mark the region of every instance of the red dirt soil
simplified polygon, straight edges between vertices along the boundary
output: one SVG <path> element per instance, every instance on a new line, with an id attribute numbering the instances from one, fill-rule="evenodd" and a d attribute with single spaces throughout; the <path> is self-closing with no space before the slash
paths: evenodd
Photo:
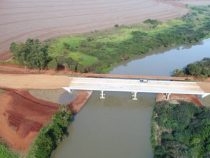
<path id="1" fill-rule="evenodd" d="M 191 102 L 200 107 L 204 106 L 203 105 L 198 97 L 194 95 L 177 94 L 176 94 L 171 94 L 169 100 L 170 101 L 182 101 Z M 166 95 L 162 94 L 157 94 L 156 98 L 156 102 L 166 101 Z"/>
<path id="2" fill-rule="evenodd" d="M 41 128 L 48 122 L 49 122 L 52 116 L 58 109 L 58 105 L 50 102 L 44 101 L 37 99 L 32 96 L 27 92 L 23 90 L 10 90 L 10 89 L 0 94 L 1 105 L 0 108 L 0 122 L 1 126 L 0 131 L 0 137 L 10 146 L 16 151 L 25 152 L 29 149 L 30 144 L 31 144 Z"/>
<path id="3" fill-rule="evenodd" d="M 78 92 L 76 97 L 69 105 L 70 110 L 74 113 L 78 113 L 84 106 L 87 101 L 91 95 L 93 93 L 86 91 L 82 91 Z"/>
<path id="4" fill-rule="evenodd" d="M 8 50 L 7 52 L 3 53 L 0 54 L 0 61 L 4 61 L 9 59 L 13 56 L 12 55 Z"/>

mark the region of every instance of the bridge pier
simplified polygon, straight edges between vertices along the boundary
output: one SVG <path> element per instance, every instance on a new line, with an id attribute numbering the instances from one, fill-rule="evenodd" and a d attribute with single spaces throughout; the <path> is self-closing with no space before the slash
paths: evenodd
<path id="1" fill-rule="evenodd" d="M 169 100 L 170 98 L 171 93 L 166 93 L 166 100 Z"/>
<path id="2" fill-rule="evenodd" d="M 105 96 L 104 91 L 101 91 L 100 95 L 100 99 L 105 99 Z"/>
<path id="3" fill-rule="evenodd" d="M 201 97 L 202 99 L 210 95 L 209 93 L 208 93 L 201 95 Z"/>
<path id="4" fill-rule="evenodd" d="M 70 93 L 72 93 L 72 90 L 71 89 L 67 87 L 63 87 L 63 89 Z"/>
<path id="5" fill-rule="evenodd" d="M 132 100 L 136 100 L 134 101 L 138 100 L 137 96 L 137 92 L 133 92 L 132 96 Z"/>

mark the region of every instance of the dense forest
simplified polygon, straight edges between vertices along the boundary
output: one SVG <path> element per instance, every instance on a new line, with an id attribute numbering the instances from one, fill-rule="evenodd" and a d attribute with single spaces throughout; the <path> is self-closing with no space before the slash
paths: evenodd
<path id="1" fill-rule="evenodd" d="M 62 37 L 43 42 L 36 40 L 29 39 L 24 43 L 11 43 L 11 50 L 17 62 L 30 68 L 44 69 L 49 68 L 57 69 L 59 67 L 69 68 L 74 71 L 87 72 L 91 71 L 96 72 L 107 72 L 114 66 L 119 63 L 138 56 L 145 55 L 158 49 L 167 48 L 191 43 L 195 43 L 210 36 L 210 6 L 202 7 L 191 7 L 191 12 L 181 18 L 170 20 L 166 22 L 162 22 L 155 20 L 149 19 L 138 25 L 130 26 L 123 26 L 115 25 L 115 28 L 105 31 L 96 31 L 91 33 L 75 36 L 70 36 Z"/>
<path id="2" fill-rule="evenodd" d="M 210 77 L 210 58 L 204 58 L 203 60 L 187 65 L 186 67 L 180 70 L 180 69 L 175 70 L 173 75 L 176 76 L 185 76 L 187 75 L 199 77 Z"/>
<path id="3" fill-rule="evenodd" d="M 159 158 L 209 158 L 210 156 L 210 109 L 205 107 L 200 108 L 191 103 L 183 102 L 178 103 L 180 104 L 172 104 L 168 102 L 160 102 L 155 105 L 152 118 L 152 134 L 151 139 L 154 152 L 154 157 Z"/>

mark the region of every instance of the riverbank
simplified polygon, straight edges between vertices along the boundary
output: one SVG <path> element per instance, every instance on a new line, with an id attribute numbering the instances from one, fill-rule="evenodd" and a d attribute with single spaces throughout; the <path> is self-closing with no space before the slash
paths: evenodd
<path id="1" fill-rule="evenodd" d="M 42 84 L 47 87 L 40 86 L 39 88 L 43 88 L 43 89 L 51 87 L 49 88 L 56 88 L 67 84 L 68 82 L 69 81 L 65 78 L 66 79 L 61 81 L 63 82 L 59 82 L 62 80 L 60 80 L 57 82 L 55 82 L 59 84 L 53 85 L 45 82 L 49 82 L 51 79 L 51 77 L 47 78 L 46 77 L 47 81 L 46 79 Z M 78 103 L 79 102 L 80 102 L 82 106 L 83 103 L 83 99 L 79 99 L 79 101 L 74 103 L 73 105 L 77 105 Z M 71 47 L 72 42 L 70 39 L 70 48 L 66 48 L 69 49 L 77 49 L 75 46 L 74 48 L 75 45 L 73 45 L 73 47 Z M 168 28 L 168 26 L 161 25 L 160 29 L 164 28 L 162 31 L 167 31 L 167 29 L 165 30 L 165 27 Z M 120 60 L 124 60 L 123 61 L 127 60 L 127 56 L 123 56 L 122 59 L 120 56 Z M 131 111 L 129 108 L 128 109 L 127 108 L 124 116 L 127 116 L 127 112 L 130 110 Z M 74 55 L 77 54 L 77 52 L 75 53 L 76 52 L 72 53 L 73 55 L 74 56 L 70 56 L 74 58 L 75 57 Z M 109 52 L 110 54 L 107 54 L 111 56 L 113 54 L 111 53 L 110 52 L 112 52 L 112 50 L 110 51 L 109 49 Z M 77 46 L 77 41 L 74 41 L 73 39 L 73 44 L 74 44 L 76 43 L 76 46 Z M 116 37 L 112 38 L 111 37 L 111 42 L 113 42 L 113 39 L 116 39 Z M 32 78 L 27 79 L 29 80 L 27 81 L 31 80 L 31 81 L 36 79 Z M 137 43 L 139 42 L 139 39 L 136 39 L 136 41 L 133 41 Z M 13 86 L 18 86 L 15 83 L 15 82 L 13 82 Z M 10 85 L 6 82 L 4 82 L 4 85 Z M 104 39 L 104 37 L 100 39 L 98 39 L 103 41 Z M 135 117 L 134 120 L 132 123 L 128 123 L 131 124 L 137 119 Z M 35 82 L 34 88 L 37 87 L 37 86 Z M 181 21 L 174 21 L 174 23 L 178 22 L 178 23 Z M 122 104 L 120 101 L 118 105 L 121 105 Z M 84 99 L 85 98 L 88 96 L 84 95 Z M 119 132 L 125 131 L 125 129 L 124 129 Z M 119 41 L 123 43 L 124 39 L 121 41 Z M 101 45 L 100 46 L 99 44 L 100 48 L 103 43 L 102 41 Z M 80 56 L 84 54 L 78 53 L 80 55 Z M 113 67 L 115 65 L 112 65 L 109 67 Z M 116 116 L 114 113 L 113 117 L 114 115 L 115 117 L 112 118 L 115 118 Z M 177 24 L 174 24 L 174 26 L 177 26 Z M 125 29 L 125 32 L 129 30 Z M 45 78 L 41 78 L 42 81 Z M 114 126 L 118 123 L 116 123 L 116 124 L 112 126 L 114 127 L 116 127 Z M 110 42 L 108 38 L 108 43 Z M 117 39 L 118 43 L 119 42 L 118 40 L 120 39 Z M 90 59 L 94 59 L 92 58 L 87 58 Z M 137 30 L 133 30 L 131 31 L 135 31 Z M 146 36 L 142 37 L 145 38 L 145 37 Z M 98 53 L 96 52 L 95 52 L 93 53 Z M 106 72 L 108 70 L 107 68 Z M 130 103 L 129 103 L 127 104 L 132 104 Z M 140 112 L 140 111 L 141 110 L 137 111 Z M 103 112 L 102 115 L 104 115 Z M 104 117 L 107 118 L 107 117 L 108 116 Z M 142 121 L 145 122 L 145 121 L 146 120 Z M 138 123 L 137 127 L 139 125 Z M 98 133 L 98 132 L 99 131 L 95 132 Z M 106 134 L 107 133 L 103 134 L 106 135 Z M 124 143 L 123 143 L 121 144 L 126 144 Z M 139 147 L 138 144 L 137 147 Z M 137 32 L 138 33 L 139 29 Z M 64 43 L 65 45 L 65 40 Z M 127 53 L 126 51 L 125 54 Z M 150 33 L 152 33 L 151 31 Z M 156 31 L 155 33 L 157 33 Z M 120 37 L 122 37 L 121 35 Z M 95 59 L 94 61 L 96 61 Z M 15 81 L 15 77 L 14 80 Z M 56 78 L 55 80 L 57 80 Z M 38 81 L 37 79 L 36 81 Z M 23 81 L 22 83 L 24 83 Z M 81 107 L 80 105 L 79 107 Z M 136 114 L 135 116 L 137 116 Z M 141 120 L 140 118 L 139 120 Z M 135 50 L 134 51 L 135 53 Z M 62 84 L 63 83 L 65 84 Z M 124 124 L 123 125 L 124 127 Z M 105 128 L 105 125 L 104 126 Z M 137 136 L 137 133 L 136 134 Z"/>
<path id="2" fill-rule="evenodd" d="M 80 112 L 80 111 L 84 106 L 86 102 L 87 102 L 90 97 L 92 93 L 91 91 L 79 91 L 81 92 L 77 92 L 75 99 L 68 105 L 72 113 L 75 114 L 79 112 Z"/>
<path id="3" fill-rule="evenodd" d="M 0 94 L 1 105 L 0 112 L 0 117 L 1 125 L 0 136 L 13 150 L 22 152 L 26 153 L 30 145 L 33 141 L 37 135 L 40 129 L 50 121 L 51 117 L 58 109 L 58 105 L 45 101 L 39 100 L 30 95 L 28 92 L 23 90 L 5 89 L 3 93 Z"/>
<path id="4" fill-rule="evenodd" d="M 10 148 L 15 153 L 19 153 L 16 155 L 25 155 L 27 154 L 32 143 L 37 139 L 37 135 L 39 135 L 40 130 L 45 126 L 47 126 L 51 122 L 52 116 L 59 110 L 59 105 L 45 100 L 38 99 L 34 97 L 25 90 L 5 89 L 1 89 L 0 94 L 1 105 L 0 112 L 0 121 L 1 125 L 0 136 L 3 141 L 9 146 L 8 153 Z M 73 101 L 68 104 L 68 106 L 73 113 L 78 113 L 85 104 L 89 98 L 91 94 L 90 92 L 80 92 Z M 3 145 L 1 149 L 3 152 Z"/>
<path id="5" fill-rule="evenodd" d="M 131 26 L 118 26 L 108 31 L 97 32 L 75 36 L 69 36 L 53 39 L 42 43 L 36 40 L 28 40 L 24 43 L 21 44 L 24 45 L 32 52 L 31 48 L 38 47 L 45 50 L 43 55 L 46 58 L 36 58 L 37 62 L 33 62 L 30 57 L 30 53 L 25 53 L 25 47 L 21 47 L 21 45 L 17 43 L 12 44 L 11 50 L 17 62 L 24 64 L 30 68 L 34 68 L 45 69 L 49 68 L 58 69 L 62 67 L 68 68 L 73 71 L 82 72 L 95 72 L 99 73 L 107 72 L 118 64 L 140 56 L 148 55 L 155 50 L 163 48 L 169 48 L 186 44 L 194 44 L 205 38 L 209 37 L 210 15 L 210 7 L 206 6 L 202 7 L 190 7 L 191 12 L 184 17 L 164 22 L 150 19 L 146 20 L 142 24 Z M 27 57 L 24 59 L 18 57 L 25 54 Z M 40 62 L 45 64 L 41 66 L 34 64 Z M 34 47 L 30 47 L 30 45 L 34 45 Z M 49 49 L 43 49 L 47 47 Z M 43 53 L 42 51 L 37 53 Z"/>
<path id="6" fill-rule="evenodd" d="M 190 102 L 200 107 L 203 107 L 204 106 L 201 101 L 197 96 L 193 95 L 177 94 L 171 94 L 168 99 L 167 99 L 166 95 L 162 94 L 157 94 L 156 97 L 156 103 L 163 102 L 163 101 L 167 101 L 173 103 L 175 103 L 180 104 L 178 103 L 183 101 L 187 102 Z"/>
<path id="7" fill-rule="evenodd" d="M 120 25 L 128 25 L 141 22 L 149 18 L 161 20 L 165 20 L 183 16 L 188 12 L 188 9 L 171 4 L 167 1 L 153 0 L 135 0 L 127 1 L 123 0 L 113 1 L 110 0 L 106 1 L 89 0 L 89 1 L 80 0 L 73 2 L 65 0 L 56 0 L 52 1 L 48 0 L 41 1 L 35 1 L 29 0 L 24 3 L 13 0 L 2 4 L 0 17 L 1 21 L 0 30 L 2 30 L 0 40 L 0 54 L 9 50 L 9 46 L 13 41 L 22 42 L 29 38 L 38 38 L 44 40 L 64 35 L 71 34 L 69 35 L 110 28 L 117 24 Z"/>
<path id="8" fill-rule="evenodd" d="M 166 156 L 173 157 L 209 157 L 210 152 L 209 143 L 209 131 L 208 124 L 210 123 L 209 114 L 210 116 L 209 102 L 204 106 L 201 101 L 198 97 L 191 95 L 177 95 L 172 94 L 169 98 L 169 100 L 166 99 L 165 95 L 159 94 L 156 98 L 157 103 L 154 107 L 152 118 L 151 133 L 151 141 L 155 157 L 162 157 Z M 182 69 L 175 71 L 175 75 L 182 76 L 188 75 L 204 78 L 209 76 L 209 58 L 204 58 L 203 60 L 191 63 Z M 208 85 L 204 84 L 200 86 L 204 89 Z"/>
<path id="9" fill-rule="evenodd" d="M 210 108 L 202 107 L 202 108 L 197 106 L 192 103 L 182 101 L 178 103 L 162 102 L 156 103 L 153 111 L 152 120 L 151 133 L 152 131 L 151 140 L 154 152 L 154 157 L 163 157 L 167 156 L 174 157 L 208 157 L 210 152 L 209 147 L 209 130 L 208 125 L 210 122 L 209 116 L 210 112 Z"/>
<path id="10" fill-rule="evenodd" d="M 210 77 L 210 66 L 209 68 L 210 62 L 210 58 L 207 57 L 199 61 L 192 63 L 188 64 L 187 66 L 182 69 L 176 69 L 173 75 L 174 76 L 181 76 L 179 77 L 186 76 L 193 76 L 198 78 L 202 78 L 204 79 Z"/>

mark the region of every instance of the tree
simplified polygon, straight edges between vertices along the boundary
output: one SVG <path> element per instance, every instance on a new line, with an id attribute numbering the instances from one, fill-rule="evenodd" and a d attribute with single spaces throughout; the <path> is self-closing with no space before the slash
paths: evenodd
<path id="1" fill-rule="evenodd" d="M 191 75 L 197 76 L 201 74 L 202 70 L 202 67 L 198 65 L 194 64 L 190 64 L 186 67 L 188 68 L 186 69 L 188 74 Z"/>
<path id="2" fill-rule="evenodd" d="M 38 39 L 28 39 L 25 43 L 15 44 L 17 43 L 12 43 L 10 47 L 10 49 L 13 54 L 15 58 L 19 63 L 24 65 L 28 67 L 29 68 L 36 68 L 41 70 L 42 69 L 46 68 L 47 65 L 50 60 L 48 53 L 48 47 L 46 44 L 42 44 Z"/>

